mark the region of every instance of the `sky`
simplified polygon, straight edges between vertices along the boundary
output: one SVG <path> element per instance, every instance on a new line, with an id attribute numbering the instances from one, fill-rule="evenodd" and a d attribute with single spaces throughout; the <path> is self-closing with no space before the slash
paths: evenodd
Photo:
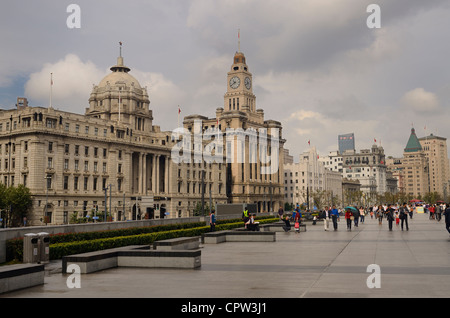
<path id="1" fill-rule="evenodd" d="M 169 132 L 177 127 L 178 105 L 182 116 L 197 114 L 215 118 L 216 108 L 223 107 L 223 99 L 227 89 L 227 75 L 238 47 L 238 30 L 240 30 L 241 48 L 253 77 L 253 86 L 257 107 L 264 110 L 265 118 L 282 122 L 285 146 L 297 161 L 300 154 L 309 149 L 308 141 L 322 156 L 338 149 L 338 134 L 355 133 L 356 151 L 370 148 L 375 142 L 383 147 L 387 156 L 401 157 L 413 126 L 419 138 L 431 134 L 450 138 L 450 72 L 448 31 L 450 27 L 450 1 L 442 0 L 208 0 L 99 0 L 91 1 L 17 0 L 4 3 L 0 12 L 0 109 L 14 109 L 17 97 L 27 97 L 31 106 L 49 106 L 50 73 L 53 73 L 53 108 L 84 114 L 92 87 L 110 72 L 109 68 L 116 63 L 121 41 L 124 64 L 131 68 L 131 73 L 148 91 L 155 124 Z M 374 12 L 367 12 L 368 4 L 378 4 L 380 9 L 380 28 L 368 28 L 367 21 Z M 67 10 L 72 3 L 80 7 L 79 28 L 68 28 L 67 19 L 74 23 L 72 10 Z"/>

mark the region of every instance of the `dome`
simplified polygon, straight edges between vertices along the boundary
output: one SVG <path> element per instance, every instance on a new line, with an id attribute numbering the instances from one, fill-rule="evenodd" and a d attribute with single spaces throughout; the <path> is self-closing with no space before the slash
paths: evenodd
<path id="1" fill-rule="evenodd" d="M 112 72 L 101 80 L 98 87 L 105 87 L 109 84 L 111 86 L 115 86 L 117 82 L 124 84 L 129 87 L 133 87 L 138 89 L 142 89 L 139 83 L 133 76 L 129 74 L 130 68 L 123 65 L 123 58 L 118 56 L 117 65 L 111 67 L 110 69 Z"/>

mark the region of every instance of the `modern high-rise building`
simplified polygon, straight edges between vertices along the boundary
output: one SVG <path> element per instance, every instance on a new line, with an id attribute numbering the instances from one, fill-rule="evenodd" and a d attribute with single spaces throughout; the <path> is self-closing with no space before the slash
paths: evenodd
<path id="1" fill-rule="evenodd" d="M 338 149 L 340 154 L 342 154 L 346 151 L 351 150 L 355 151 L 355 142 L 354 133 L 350 133 L 348 134 L 339 135 L 338 138 Z"/>

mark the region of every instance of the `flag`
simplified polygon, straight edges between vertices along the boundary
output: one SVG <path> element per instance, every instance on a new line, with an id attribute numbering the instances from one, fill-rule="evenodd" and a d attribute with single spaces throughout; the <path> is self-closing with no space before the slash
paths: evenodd
<path id="1" fill-rule="evenodd" d="M 374 137 L 374 141 L 376 144 L 376 139 Z"/>
<path id="2" fill-rule="evenodd" d="M 122 42 L 119 42 L 120 46 L 122 46 Z"/>
<path id="3" fill-rule="evenodd" d="M 53 73 L 51 73 L 51 85 L 53 85 L 53 81 L 52 76 Z"/>
<path id="4" fill-rule="evenodd" d="M 310 140 L 308 140 L 308 145 L 310 145 Z"/>
<path id="5" fill-rule="evenodd" d="M 178 114 L 182 113 L 181 112 L 181 110 L 179 106 L 178 108 Z"/>

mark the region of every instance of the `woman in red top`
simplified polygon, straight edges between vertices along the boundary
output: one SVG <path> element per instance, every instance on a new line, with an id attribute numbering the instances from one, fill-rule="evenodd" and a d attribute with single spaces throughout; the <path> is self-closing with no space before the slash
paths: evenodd
<path id="1" fill-rule="evenodd" d="M 436 206 L 432 205 L 429 207 L 430 216 L 429 217 L 430 219 L 434 219 L 435 207 Z"/>
<path id="2" fill-rule="evenodd" d="M 353 215 L 351 211 L 350 210 L 346 210 L 345 214 L 345 218 L 347 222 L 347 230 L 351 230 L 352 217 Z"/>

